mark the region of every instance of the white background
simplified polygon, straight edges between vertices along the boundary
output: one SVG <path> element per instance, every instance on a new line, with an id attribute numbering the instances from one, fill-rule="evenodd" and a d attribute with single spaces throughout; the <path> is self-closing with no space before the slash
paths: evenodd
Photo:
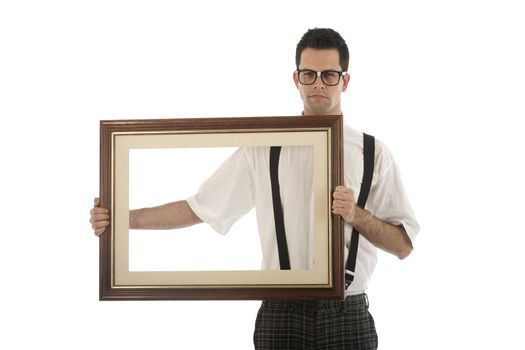
<path id="1" fill-rule="evenodd" d="M 190 226 L 179 230 L 175 233 L 170 230 L 129 230 L 129 271 L 198 271 L 261 270 L 262 253 L 254 208 L 238 220 L 225 235 L 219 234 L 206 224 Z M 164 203 L 172 202 L 177 199 L 186 199 L 193 195 L 204 181 L 217 170 L 226 159 L 239 148 L 236 147 L 205 147 L 199 148 L 153 149 L 130 149 L 129 154 L 129 208 L 151 207 Z"/>
<path id="2" fill-rule="evenodd" d="M 368 292 L 380 339 L 380 349 L 524 349 L 523 223 L 524 196 L 523 131 L 525 83 L 524 14 L 519 1 L 265 1 L 256 4 L 248 1 L 5 1 L 0 3 L 0 71 L 1 233 L 0 250 L 2 349 L 52 348 L 57 349 L 251 349 L 252 330 L 259 301 L 212 302 L 98 302 L 98 240 L 91 232 L 88 212 L 98 191 L 98 131 L 100 119 L 292 115 L 300 113 L 302 105 L 292 80 L 296 42 L 308 28 L 326 26 L 335 28 L 347 39 L 351 53 L 351 86 L 342 99 L 346 122 L 383 140 L 390 147 L 399 164 L 408 193 L 422 228 L 413 254 L 404 262 L 382 253 Z"/>

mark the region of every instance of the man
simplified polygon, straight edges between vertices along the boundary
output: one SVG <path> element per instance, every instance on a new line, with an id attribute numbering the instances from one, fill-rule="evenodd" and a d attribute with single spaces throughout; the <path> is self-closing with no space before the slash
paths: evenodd
<path id="1" fill-rule="evenodd" d="M 356 205 L 354 193 L 359 192 L 363 169 L 363 134 L 345 126 L 344 133 L 344 186 L 337 187 L 333 195 L 332 212 L 341 216 L 345 222 L 345 257 L 348 256 L 352 229 L 356 228 L 360 234 L 354 279 L 347 289 L 345 301 L 264 301 L 257 316 L 254 338 L 255 349 L 377 349 L 377 337 L 374 322 L 368 311 L 368 301 L 365 292 L 367 283 L 376 265 L 377 247 L 403 259 L 411 253 L 413 241 L 419 228 L 402 186 L 398 169 L 386 147 L 380 142 L 375 142 L 375 162 L 372 185 L 365 210 Z M 317 29 L 308 30 L 297 45 L 296 54 L 297 69 L 292 76 L 304 105 L 303 115 L 341 115 L 341 94 L 346 91 L 351 77 L 347 74 L 349 58 L 348 48 L 343 38 L 333 29 Z M 210 199 L 218 187 L 221 191 L 223 186 L 217 186 L 220 177 L 215 174 L 199 189 L 197 194 L 186 201 L 180 201 L 153 208 L 134 210 L 130 212 L 130 228 L 155 229 L 180 228 L 205 221 L 218 231 L 217 226 L 226 222 L 223 205 L 248 201 L 239 211 L 240 214 L 252 203 L 238 193 L 245 194 L 242 182 L 230 181 L 242 189 L 231 188 L 223 201 L 219 204 Z M 91 213 L 92 227 L 97 235 L 102 234 L 109 222 L 108 210 L 99 207 L 97 199 Z M 239 151 L 217 171 L 229 175 L 229 169 L 237 169 L 242 180 L 245 171 L 238 171 L 239 166 L 254 158 Z M 263 264 L 273 267 L 276 255 L 267 252 L 273 249 L 263 247 Z M 290 253 L 291 265 L 297 259 Z M 287 204 L 283 202 L 283 211 L 287 211 Z M 250 188 L 251 182 L 244 188 Z"/>

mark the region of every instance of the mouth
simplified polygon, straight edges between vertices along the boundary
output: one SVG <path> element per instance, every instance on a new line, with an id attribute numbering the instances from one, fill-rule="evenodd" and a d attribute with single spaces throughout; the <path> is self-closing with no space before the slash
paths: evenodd
<path id="1" fill-rule="evenodd" d="M 308 100 L 309 100 L 313 103 L 323 103 L 328 100 L 328 97 L 324 96 L 326 95 L 313 94 L 308 96 Z"/>
<path id="2" fill-rule="evenodd" d="M 320 94 L 311 94 L 313 95 L 309 95 L 308 98 L 318 100 L 328 99 L 328 97 L 324 95 Z"/>

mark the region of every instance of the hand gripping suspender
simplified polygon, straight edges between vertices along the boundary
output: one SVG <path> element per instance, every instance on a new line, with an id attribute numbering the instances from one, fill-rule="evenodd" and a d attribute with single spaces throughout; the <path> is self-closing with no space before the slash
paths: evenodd
<path id="1" fill-rule="evenodd" d="M 270 173 L 275 224 L 280 266 L 282 270 L 290 269 L 290 262 L 285 232 L 282 206 L 278 176 L 278 168 L 281 146 L 275 146 L 270 148 Z M 363 151 L 364 166 L 363 177 L 357 204 L 359 207 L 364 208 L 368 197 L 372 181 L 374 166 L 375 144 L 375 140 L 373 136 L 363 133 L 363 142 L 364 146 Z M 354 278 L 357 255 L 359 235 L 358 230 L 354 228 L 352 232 L 352 238 L 345 273 L 345 283 L 346 289 L 350 285 Z"/>
<path id="2" fill-rule="evenodd" d="M 375 139 L 373 136 L 363 133 L 363 151 L 364 169 L 360 192 L 358 197 L 357 206 L 364 209 L 370 190 L 373 176 L 375 153 Z M 359 231 L 353 227 L 350 247 L 345 272 L 345 289 L 348 288 L 354 279 L 357 256 L 359 236 Z"/>

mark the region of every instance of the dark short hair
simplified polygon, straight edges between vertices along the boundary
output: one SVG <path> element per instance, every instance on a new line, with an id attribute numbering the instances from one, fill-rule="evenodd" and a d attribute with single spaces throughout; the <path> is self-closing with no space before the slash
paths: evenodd
<path id="1" fill-rule="evenodd" d="M 347 71 L 349 63 L 349 51 L 345 41 L 339 33 L 332 29 L 328 28 L 315 28 L 313 29 L 309 29 L 303 36 L 297 45 L 296 52 L 296 67 L 299 68 L 301 54 L 304 49 L 309 48 L 321 50 L 322 49 L 338 49 L 339 55 L 340 65 L 343 71 Z"/>

